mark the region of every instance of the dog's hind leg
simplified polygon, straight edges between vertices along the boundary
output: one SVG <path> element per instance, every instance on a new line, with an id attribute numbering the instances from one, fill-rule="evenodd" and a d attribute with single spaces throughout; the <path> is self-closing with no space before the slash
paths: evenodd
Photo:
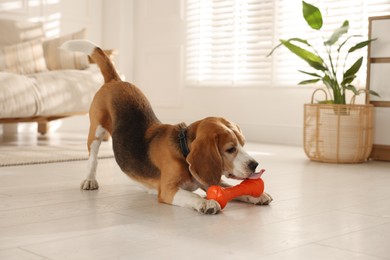
<path id="1" fill-rule="evenodd" d="M 106 129 L 100 125 L 91 124 L 89 132 L 88 140 L 87 144 L 89 153 L 88 166 L 88 173 L 87 177 L 81 184 L 81 189 L 86 190 L 95 190 L 99 188 L 98 183 L 96 179 L 97 159 L 98 151 L 102 141 L 106 133 Z"/>

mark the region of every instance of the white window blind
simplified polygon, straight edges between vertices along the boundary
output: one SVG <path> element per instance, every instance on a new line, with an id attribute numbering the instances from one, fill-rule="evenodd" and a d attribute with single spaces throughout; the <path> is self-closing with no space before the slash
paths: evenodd
<path id="1" fill-rule="evenodd" d="M 185 76 L 187 85 L 200 86 L 246 86 L 295 85 L 307 77 L 296 70 L 308 68 L 304 62 L 284 48 L 280 48 L 270 57 L 266 57 L 272 48 L 278 44 L 280 38 L 285 39 L 296 37 L 307 39 L 313 44 L 323 45 L 317 40 L 319 35 L 308 27 L 302 16 L 302 7 L 301 0 L 187 0 L 187 36 L 185 62 Z M 323 37 L 326 38 L 347 19 L 350 23 L 350 34 L 359 34 L 368 37 L 368 16 L 390 15 L 390 0 L 307 0 L 307 2 L 320 8 L 324 20 Z M 365 73 L 363 66 L 360 72 L 360 81 L 364 83 Z M 356 60 L 351 56 L 351 63 Z M 360 56 L 367 56 L 360 52 Z"/>
<path id="2" fill-rule="evenodd" d="M 187 82 L 198 85 L 239 85 L 263 83 L 269 82 L 271 73 L 269 62 L 264 58 L 272 45 L 272 13 L 273 7 L 272 0 L 243 0 L 239 1 L 229 0 L 189 0 L 187 7 L 188 22 L 187 27 L 187 63 L 186 72 Z"/>

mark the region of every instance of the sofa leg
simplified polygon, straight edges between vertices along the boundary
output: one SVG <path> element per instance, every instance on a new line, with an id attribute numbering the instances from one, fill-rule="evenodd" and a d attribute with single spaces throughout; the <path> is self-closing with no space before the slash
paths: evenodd
<path id="1" fill-rule="evenodd" d="M 49 130 L 49 122 L 38 122 L 38 133 L 43 134 L 41 135 L 45 135 Z"/>

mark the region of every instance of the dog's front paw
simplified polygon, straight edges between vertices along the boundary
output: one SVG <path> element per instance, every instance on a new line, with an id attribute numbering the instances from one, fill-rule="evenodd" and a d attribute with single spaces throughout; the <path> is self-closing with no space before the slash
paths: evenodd
<path id="1" fill-rule="evenodd" d="M 240 201 L 242 201 L 247 203 L 251 203 L 257 205 L 268 205 L 272 202 L 273 198 L 268 194 L 264 192 L 260 197 L 244 196 L 240 196 L 242 197 L 236 198 Z"/>
<path id="2" fill-rule="evenodd" d="M 258 199 L 258 201 L 254 204 L 259 205 L 269 205 L 273 200 L 272 196 L 268 195 L 270 194 L 264 192 Z"/>
<path id="3" fill-rule="evenodd" d="M 218 214 L 221 210 L 221 208 L 218 202 L 214 200 L 208 200 L 204 199 L 196 209 L 197 211 L 201 213 L 213 215 L 214 214 Z"/>
<path id="4" fill-rule="evenodd" d="M 81 189 L 86 190 L 97 190 L 99 188 L 98 181 L 97 183 L 96 179 L 87 179 L 83 181 L 80 186 L 81 186 Z"/>

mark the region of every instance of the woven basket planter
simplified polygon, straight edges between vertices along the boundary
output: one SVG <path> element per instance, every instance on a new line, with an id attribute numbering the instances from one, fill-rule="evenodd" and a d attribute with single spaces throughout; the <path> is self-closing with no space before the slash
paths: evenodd
<path id="1" fill-rule="evenodd" d="M 352 104 L 346 105 L 324 104 L 304 104 L 304 149 L 306 154 L 311 160 L 316 161 L 334 163 L 359 163 L 367 161 L 373 146 L 373 105 L 362 105 Z"/>

